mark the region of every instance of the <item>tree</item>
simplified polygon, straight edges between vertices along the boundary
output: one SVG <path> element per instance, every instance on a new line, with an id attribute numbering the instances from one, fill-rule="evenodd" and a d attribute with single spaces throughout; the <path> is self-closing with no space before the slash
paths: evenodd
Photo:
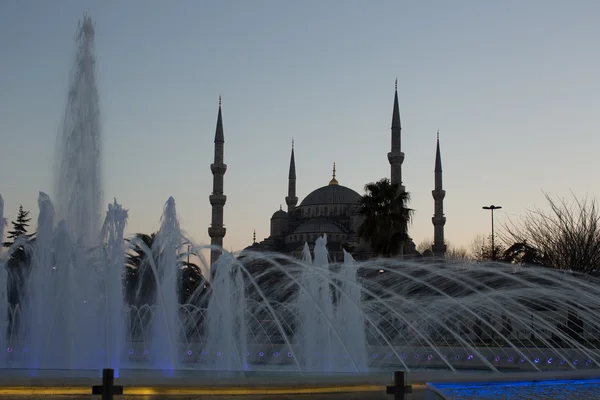
<path id="1" fill-rule="evenodd" d="M 125 260 L 125 298 L 127 303 L 138 307 L 147 304 L 154 304 L 156 292 L 156 278 L 152 270 L 149 258 L 149 251 L 156 266 L 160 257 L 159 251 L 155 245 L 157 234 L 153 233 L 149 235 L 141 233 L 136 233 L 133 239 L 127 239 L 132 244 Z M 177 261 L 179 273 L 178 280 L 178 292 L 180 304 L 194 299 L 198 300 L 208 286 L 200 267 L 189 260 L 189 253 L 183 253 Z"/>
<path id="2" fill-rule="evenodd" d="M 573 201 L 569 202 L 562 198 L 555 199 L 545 194 L 550 210 L 542 210 L 538 208 L 530 209 L 516 221 L 509 220 L 503 227 L 500 234 L 505 242 L 514 244 L 511 249 L 520 251 L 522 259 L 537 264 L 552 268 L 569 270 L 587 274 L 594 274 L 600 272 L 600 213 L 594 199 L 584 198 L 580 200 L 573 195 Z"/>
<path id="3" fill-rule="evenodd" d="M 32 218 L 28 218 L 29 212 L 24 210 L 22 205 L 20 205 L 19 210 L 16 221 L 12 221 L 11 223 L 13 226 L 13 230 L 7 232 L 7 238 L 9 241 L 3 243 L 3 247 L 10 247 L 19 237 L 23 236 L 27 236 L 27 229 Z"/>
<path id="4" fill-rule="evenodd" d="M 449 244 L 447 244 L 446 258 L 451 260 L 460 261 L 467 261 L 471 260 L 471 256 L 469 254 L 468 250 L 463 247 L 456 247 L 452 246 Z"/>
<path id="5" fill-rule="evenodd" d="M 423 255 L 427 250 L 431 251 L 432 249 L 433 241 L 430 239 L 423 239 L 416 247 L 416 251 Z"/>
<path id="6" fill-rule="evenodd" d="M 539 254 L 538 250 L 531 246 L 525 242 L 518 242 L 520 243 L 515 243 L 506 249 L 502 257 L 504 261 L 515 264 L 534 265 L 544 265 L 544 260 L 541 254 Z"/>
<path id="7" fill-rule="evenodd" d="M 6 263 L 8 273 L 7 282 L 8 300 L 11 305 L 19 304 L 24 293 L 25 283 L 30 265 L 31 255 L 30 251 L 23 245 L 16 245 L 8 256 L 7 265 Z M 27 241 L 32 241 L 33 234 L 29 235 L 27 229 L 32 218 L 28 218 L 29 212 L 24 210 L 22 205 L 20 205 L 18 214 L 16 220 L 11 222 L 13 229 L 7 233 L 7 237 L 8 241 L 4 242 L 3 246 L 8 248 L 14 245 L 17 240 L 24 239 Z"/>
<path id="8" fill-rule="evenodd" d="M 414 210 L 407 208 L 407 204 L 410 199 L 409 193 L 400 190 L 399 185 L 391 183 L 389 179 L 384 178 L 379 181 L 370 183 L 365 186 L 365 192 L 360 201 L 358 212 L 361 222 L 357 231 L 358 237 L 364 240 L 376 255 L 388 257 L 397 255 L 403 248 L 404 244 L 410 240 L 408 233 L 408 227 L 411 221 Z"/>
<path id="9" fill-rule="evenodd" d="M 481 261 L 500 260 L 505 251 L 505 247 L 496 240 L 495 241 L 493 249 L 492 246 L 491 235 L 487 238 L 479 233 L 475 238 L 471 244 L 470 249 L 472 257 L 476 261 Z"/>

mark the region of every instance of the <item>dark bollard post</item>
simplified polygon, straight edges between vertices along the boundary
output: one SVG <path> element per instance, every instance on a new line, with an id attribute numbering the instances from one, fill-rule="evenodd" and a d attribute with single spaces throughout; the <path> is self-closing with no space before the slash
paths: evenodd
<path id="1" fill-rule="evenodd" d="M 386 386 L 386 393 L 394 395 L 394 400 L 405 400 L 408 393 L 412 393 L 412 386 L 406 384 L 406 375 L 404 371 L 394 371 L 394 386 Z"/>
<path id="2" fill-rule="evenodd" d="M 123 387 L 114 385 L 114 369 L 103 369 L 102 382 L 101 386 L 96 385 L 92 387 L 92 395 L 101 395 L 103 400 L 113 400 L 114 395 L 123 395 Z"/>

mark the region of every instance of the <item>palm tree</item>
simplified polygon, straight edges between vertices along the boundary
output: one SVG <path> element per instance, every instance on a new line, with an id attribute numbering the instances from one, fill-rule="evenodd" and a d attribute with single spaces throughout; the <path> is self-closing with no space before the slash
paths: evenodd
<path id="1" fill-rule="evenodd" d="M 410 198 L 409 193 L 400 190 L 399 185 L 391 183 L 389 179 L 384 178 L 379 181 L 365 185 L 365 194 L 361 199 L 358 214 L 362 219 L 357 232 L 359 237 L 367 242 L 375 254 L 380 256 L 389 257 L 396 255 L 403 249 L 403 245 L 410 240 L 408 233 L 408 227 L 411 222 L 414 211 L 406 206 Z"/>
<path id="2" fill-rule="evenodd" d="M 128 304 L 138 306 L 146 304 L 154 304 L 156 292 L 156 280 L 148 257 L 150 253 L 156 266 L 160 255 L 155 245 L 157 233 L 148 234 L 136 233 L 133 238 L 126 240 L 131 244 L 130 251 L 126 254 L 124 283 L 125 289 L 125 299 Z M 184 253 L 181 258 L 177 261 L 179 270 L 178 285 L 179 302 L 185 303 L 193 299 L 199 298 L 200 292 L 204 291 L 208 286 L 200 268 L 197 264 L 189 261 L 189 255 Z"/>

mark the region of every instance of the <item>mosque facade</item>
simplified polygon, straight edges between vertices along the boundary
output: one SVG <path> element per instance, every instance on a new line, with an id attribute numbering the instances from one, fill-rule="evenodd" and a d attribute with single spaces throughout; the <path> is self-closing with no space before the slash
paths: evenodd
<path id="1" fill-rule="evenodd" d="M 255 232 L 252 244 L 246 250 L 277 252 L 300 258 L 305 242 L 312 248 L 317 238 L 327 234 L 327 245 L 332 261 L 341 261 L 343 257 L 343 249 L 365 249 L 365 244 L 356 236 L 359 222 L 357 212 L 362 196 L 354 190 L 340 184 L 336 178 L 336 172 L 334 163 L 332 178 L 328 185 L 317 188 L 310 193 L 298 204 L 294 147 L 292 142 L 288 179 L 288 193 L 285 198 L 286 210 L 282 207 L 273 214 L 270 221 L 270 235 L 262 241 L 257 241 Z M 210 197 L 212 208 L 212 221 L 209 231 L 212 245 L 221 246 L 226 232 L 223 226 L 223 211 L 226 198 L 223 192 L 223 179 L 226 169 L 223 158 L 224 139 L 221 110 L 221 104 L 219 104 L 215 142 L 215 160 L 211 167 L 213 175 L 213 192 Z M 444 256 L 446 249 L 444 238 L 444 226 L 446 221 L 443 208 L 445 193 L 443 189 L 441 156 L 438 133 L 434 173 L 435 177 L 435 185 L 432 193 L 434 201 L 434 214 L 432 221 L 434 228 L 434 242 L 429 253 L 438 256 Z M 396 83 L 391 128 L 391 148 L 387 156 L 390 166 L 390 182 L 399 186 L 400 190 L 405 191 L 402 179 L 402 166 L 405 156 L 401 149 L 401 125 L 398 100 L 398 92 Z M 405 254 L 415 253 L 415 245 L 411 242 L 404 250 Z M 219 252 L 214 250 L 211 254 L 211 265 L 218 259 Z"/>

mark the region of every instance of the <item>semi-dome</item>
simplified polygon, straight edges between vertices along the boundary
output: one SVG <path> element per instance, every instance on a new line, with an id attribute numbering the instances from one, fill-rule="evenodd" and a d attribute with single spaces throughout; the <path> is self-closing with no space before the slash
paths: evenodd
<path id="1" fill-rule="evenodd" d="M 310 219 L 310 220 L 302 224 L 295 229 L 292 233 L 293 234 L 318 233 L 344 233 L 342 229 L 337 225 L 327 220 L 321 219 Z"/>
<path id="2" fill-rule="evenodd" d="M 315 190 L 305 197 L 300 206 L 335 204 L 355 204 L 360 203 L 361 195 L 349 188 L 338 184 L 330 184 L 330 185 L 319 188 Z"/>

